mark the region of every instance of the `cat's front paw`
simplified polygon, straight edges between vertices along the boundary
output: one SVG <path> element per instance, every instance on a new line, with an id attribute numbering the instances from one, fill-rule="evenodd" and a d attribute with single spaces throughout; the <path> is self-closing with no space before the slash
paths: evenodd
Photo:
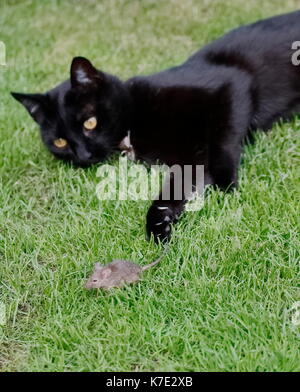
<path id="1" fill-rule="evenodd" d="M 173 208 L 169 204 L 169 206 L 161 204 L 153 204 L 148 211 L 147 216 L 146 229 L 148 238 L 150 238 L 152 234 L 156 243 L 166 241 L 170 239 L 172 228 L 172 223 L 178 219 L 178 215 L 177 210 Z"/>

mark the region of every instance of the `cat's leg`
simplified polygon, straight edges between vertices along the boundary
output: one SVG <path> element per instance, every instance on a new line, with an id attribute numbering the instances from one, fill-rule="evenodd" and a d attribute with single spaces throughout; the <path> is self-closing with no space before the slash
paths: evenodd
<path id="1" fill-rule="evenodd" d="M 246 75 L 242 72 L 239 78 L 232 82 L 224 97 L 224 102 L 218 104 L 223 108 L 223 112 L 213 125 L 208 135 L 208 168 L 213 180 L 213 184 L 225 191 L 237 187 L 238 183 L 238 170 L 240 162 L 243 143 L 248 133 L 249 127 L 254 116 L 253 107 L 252 81 L 252 76 Z M 242 85 L 237 81 L 243 80 Z"/>
<path id="2" fill-rule="evenodd" d="M 232 112 L 237 120 L 229 126 L 223 128 L 220 126 L 212 130 L 210 137 L 208 152 L 208 168 L 213 180 L 213 184 L 225 191 L 231 190 L 238 186 L 238 170 L 241 158 L 242 146 L 248 131 L 249 117 L 245 115 L 238 118 L 239 113 Z"/>
<path id="3" fill-rule="evenodd" d="M 240 143 L 233 143 L 229 145 L 214 145 L 211 147 L 209 163 L 209 172 L 211 173 L 214 185 L 225 191 L 233 190 L 232 189 L 238 186 L 238 169 L 240 161 L 241 153 L 241 147 Z"/>
<path id="4" fill-rule="evenodd" d="M 148 211 L 146 221 L 146 228 L 148 237 L 153 235 L 155 242 L 166 241 L 170 239 L 172 228 L 172 224 L 176 223 L 185 209 L 185 205 L 192 192 L 196 189 L 195 185 L 197 182 L 196 180 L 200 178 L 200 186 L 202 185 L 201 180 L 201 174 L 196 173 L 196 165 L 189 165 L 191 169 L 188 175 L 183 166 L 180 166 L 180 173 L 172 173 L 168 176 L 162 189 L 158 197 L 152 204 Z"/>

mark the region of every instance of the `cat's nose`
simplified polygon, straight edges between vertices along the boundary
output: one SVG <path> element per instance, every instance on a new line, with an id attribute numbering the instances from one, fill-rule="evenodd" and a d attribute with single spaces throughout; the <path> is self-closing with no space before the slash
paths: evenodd
<path id="1" fill-rule="evenodd" d="M 89 161 L 87 160 L 91 159 L 92 155 L 89 151 L 85 150 L 80 149 L 82 150 L 77 150 L 77 156 L 80 161 Z"/>

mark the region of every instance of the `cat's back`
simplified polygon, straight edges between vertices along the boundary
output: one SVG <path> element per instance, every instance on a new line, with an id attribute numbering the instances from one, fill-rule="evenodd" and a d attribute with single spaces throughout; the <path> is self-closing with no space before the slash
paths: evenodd
<path id="1" fill-rule="evenodd" d="M 197 52 L 187 60 L 186 65 L 203 61 L 203 59 L 210 61 L 213 59 L 213 54 L 215 54 L 216 63 L 222 62 L 222 55 L 218 58 L 217 54 L 233 53 L 242 55 L 248 61 L 254 65 L 256 59 L 260 60 L 264 59 L 268 56 L 285 57 L 288 52 L 292 53 L 292 42 L 300 40 L 300 11 L 296 11 L 291 13 L 281 15 L 266 19 L 261 20 L 254 23 L 239 27 L 232 30 L 203 48 Z M 261 64 L 258 60 L 257 65 Z"/>
<path id="2" fill-rule="evenodd" d="M 265 77 L 272 67 L 274 77 L 278 78 L 279 74 L 284 73 L 291 64 L 290 60 L 294 52 L 291 45 L 295 41 L 300 41 L 300 11 L 289 13 L 262 20 L 248 25 L 242 26 L 230 31 L 221 37 L 205 46 L 190 57 L 182 64 L 151 75 L 133 78 L 133 83 L 140 87 L 149 86 L 155 89 L 177 86 L 195 86 L 213 89 L 219 88 L 225 82 L 241 76 L 245 79 L 245 73 L 254 75 L 258 78 Z M 244 75 L 238 75 L 238 71 L 242 71 Z"/>

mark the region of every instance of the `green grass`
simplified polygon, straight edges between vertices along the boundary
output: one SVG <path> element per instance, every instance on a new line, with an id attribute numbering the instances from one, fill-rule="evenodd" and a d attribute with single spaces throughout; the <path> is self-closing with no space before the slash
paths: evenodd
<path id="1" fill-rule="evenodd" d="M 246 148 L 240 172 L 240 189 L 229 196 L 214 192 L 209 193 L 202 211 L 187 213 L 177 227 L 170 251 L 159 267 L 145 274 L 142 283 L 108 293 L 84 291 L 82 286 L 95 261 L 105 261 L 119 257 L 146 263 L 158 255 L 160 249 L 145 240 L 144 223 L 149 202 L 100 202 L 95 194 L 97 166 L 86 170 L 76 170 L 55 160 L 43 147 L 36 126 L 22 107 L 9 96 L 9 90 L 32 92 L 44 91 L 68 77 L 69 64 L 73 56 L 82 55 L 91 58 L 98 67 L 125 78 L 135 74 L 146 74 L 179 63 L 202 45 L 238 25 L 275 14 L 297 9 L 299 2 L 275 0 L 190 1 L 114 0 L 82 2 L 74 1 L 2 0 L 0 8 L 0 39 L 6 43 L 8 67 L 0 67 L 0 182 L 0 305 L 6 307 L 6 320 L 0 328 L 0 367 L 1 371 L 241 371 L 300 371 L 300 330 L 292 322 L 290 308 L 300 299 L 299 278 L 299 185 L 299 139 L 300 119 L 276 125 L 269 134 L 258 134 L 256 144 Z"/>

